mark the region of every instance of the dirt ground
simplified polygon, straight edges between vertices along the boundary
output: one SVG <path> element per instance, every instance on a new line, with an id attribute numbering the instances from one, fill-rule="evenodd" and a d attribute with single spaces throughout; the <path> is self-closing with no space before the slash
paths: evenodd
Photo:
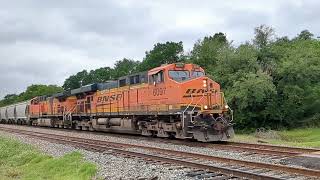
<path id="1" fill-rule="evenodd" d="M 299 156 L 295 157 L 291 157 L 286 159 L 280 162 L 284 165 L 288 164 L 292 164 L 299 165 L 301 166 L 312 169 L 320 170 L 320 156 L 318 157 L 314 156 L 308 157 L 310 156 Z"/>

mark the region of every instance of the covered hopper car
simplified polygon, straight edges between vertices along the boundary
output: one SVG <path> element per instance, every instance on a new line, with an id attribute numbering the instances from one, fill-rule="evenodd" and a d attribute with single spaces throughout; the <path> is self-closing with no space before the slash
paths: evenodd
<path id="1" fill-rule="evenodd" d="M 226 140 L 232 137 L 234 134 L 232 122 L 232 112 L 229 108 L 225 100 L 223 92 L 221 92 L 219 84 L 208 77 L 202 68 L 194 64 L 175 63 L 161 66 L 148 71 L 129 75 L 110 82 L 93 84 L 49 96 L 36 97 L 28 102 L 26 107 L 22 107 L 14 104 L 16 112 L 12 120 L 21 122 L 25 122 L 30 125 L 39 126 L 82 129 L 83 130 L 113 132 L 119 133 L 138 134 L 146 136 L 171 137 L 182 139 L 193 139 L 204 142 Z M 7 122 L 11 119 L 11 111 L 7 111 L 10 106 L 3 108 L 7 108 L 4 120 Z M 26 111 L 25 116 L 28 118 L 24 121 L 21 113 L 24 108 Z M 1 120 L 3 120 L 2 115 L 3 109 L 1 109 Z"/>
<path id="2" fill-rule="evenodd" d="M 26 124 L 28 120 L 29 121 L 28 117 L 29 111 L 28 109 L 30 104 L 30 101 L 24 101 L 26 102 L 22 102 L 8 106 L 4 107 L 0 107 L 0 121 L 1 123 L 20 124 Z"/>

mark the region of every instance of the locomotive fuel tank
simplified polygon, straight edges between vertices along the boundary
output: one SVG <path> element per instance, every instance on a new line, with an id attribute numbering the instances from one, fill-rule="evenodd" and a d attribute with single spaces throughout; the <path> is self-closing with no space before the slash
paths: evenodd
<path id="1" fill-rule="evenodd" d="M 97 124 L 101 125 L 114 126 L 120 126 L 121 124 L 121 118 L 101 118 L 97 119 Z"/>
<path id="2" fill-rule="evenodd" d="M 36 123 L 38 124 L 36 125 L 42 126 L 49 127 L 53 126 L 53 122 L 52 119 L 48 118 L 38 118 Z"/>

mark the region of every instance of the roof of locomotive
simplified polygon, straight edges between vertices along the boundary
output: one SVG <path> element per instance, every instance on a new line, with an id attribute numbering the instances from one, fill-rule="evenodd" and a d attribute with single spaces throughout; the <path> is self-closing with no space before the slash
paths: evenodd
<path id="1" fill-rule="evenodd" d="M 148 77 L 148 71 L 144 71 L 142 72 L 134 73 L 129 75 L 123 76 L 119 78 L 118 78 L 117 82 L 119 82 L 118 85 L 120 87 L 122 87 L 124 82 L 125 85 L 131 85 L 145 83 L 148 81 L 147 75 Z"/>
<path id="2" fill-rule="evenodd" d="M 200 69 L 201 71 L 205 71 L 200 66 L 196 64 L 188 63 L 187 64 L 178 62 L 179 63 L 165 64 L 164 64 L 158 67 L 156 67 L 148 71 L 148 75 L 153 74 L 165 69 L 170 69 L 181 68 L 183 68 L 181 67 L 186 68 L 186 67 L 192 69 Z"/>
<path id="3" fill-rule="evenodd" d="M 79 88 L 70 90 L 57 93 L 51 96 L 53 98 L 60 98 L 67 97 L 73 95 L 81 94 L 90 92 L 94 92 L 100 90 L 110 89 L 113 88 L 118 87 L 118 81 L 108 81 L 104 83 L 95 83 L 83 86 Z"/>
<path id="4" fill-rule="evenodd" d="M 105 82 L 106 83 L 95 83 L 83 86 L 79 88 L 65 91 L 54 94 L 50 96 L 42 96 L 38 97 L 40 101 L 44 100 L 48 97 L 53 98 L 64 98 L 73 95 L 81 94 L 90 92 L 94 92 L 109 89 L 116 88 L 120 86 L 119 81 L 121 80 L 125 80 L 126 84 L 132 84 L 130 78 L 139 76 L 139 83 L 147 82 L 147 75 L 164 69 L 171 69 L 172 67 L 185 66 L 183 67 L 190 66 L 202 69 L 198 65 L 192 64 L 177 63 L 173 63 L 171 64 L 165 64 L 158 67 L 156 67 L 148 71 L 140 72 L 120 77 L 118 79 Z M 133 83 L 136 84 L 136 82 Z"/>

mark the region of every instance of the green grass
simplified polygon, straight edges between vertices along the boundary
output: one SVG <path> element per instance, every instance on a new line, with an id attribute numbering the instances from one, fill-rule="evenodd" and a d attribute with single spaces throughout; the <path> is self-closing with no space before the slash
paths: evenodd
<path id="1" fill-rule="evenodd" d="M 264 142 L 269 144 L 282 145 L 286 145 L 300 147 L 309 147 L 320 148 L 320 128 L 309 128 L 307 129 L 300 129 L 281 131 L 274 131 L 272 137 L 268 137 L 268 135 L 267 135 L 263 137 L 258 137 L 254 134 L 237 134 L 233 140 L 234 141 L 239 142 L 248 142 L 255 143 Z"/>
<path id="2" fill-rule="evenodd" d="M 73 152 L 62 157 L 58 158 L 54 158 L 50 156 L 45 155 L 33 147 L 29 145 L 21 143 L 15 140 L 3 137 L 0 137 L 0 178 L 3 180 L 14 180 L 18 179 L 27 180 L 44 180 L 42 179 L 51 180 L 83 180 L 92 179 L 95 175 L 97 170 L 95 165 L 91 163 L 85 162 L 81 153 L 77 152 Z"/>

